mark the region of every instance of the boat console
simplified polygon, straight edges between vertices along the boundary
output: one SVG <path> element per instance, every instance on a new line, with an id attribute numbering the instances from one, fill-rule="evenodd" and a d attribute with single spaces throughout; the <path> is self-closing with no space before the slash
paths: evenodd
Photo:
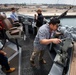
<path id="1" fill-rule="evenodd" d="M 59 47 L 55 46 L 54 49 L 56 52 L 57 53 L 54 59 L 54 62 L 50 71 L 48 75 L 63 75 L 64 68 L 67 66 L 68 58 L 69 60 L 69 55 L 68 51 L 70 46 L 71 46 L 72 42 L 73 41 L 69 38 L 65 39 L 64 38 L 64 42 L 63 40 L 61 45 L 57 45 L 60 46 L 59 51 L 58 48 Z"/>

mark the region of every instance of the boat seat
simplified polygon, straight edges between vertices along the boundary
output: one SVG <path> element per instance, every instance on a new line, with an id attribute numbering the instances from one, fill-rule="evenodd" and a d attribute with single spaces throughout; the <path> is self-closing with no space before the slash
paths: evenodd
<path id="1" fill-rule="evenodd" d="M 4 34 L 3 32 L 4 36 L 5 34 L 4 38 L 5 42 L 3 46 L 5 45 L 6 41 L 6 39 L 10 40 L 11 42 L 12 40 L 9 39 L 15 39 L 16 43 L 15 43 L 17 46 L 18 51 L 19 49 L 19 47 L 17 39 L 20 38 L 21 38 L 21 34 L 22 30 L 21 31 L 21 26 L 19 27 L 13 27 L 13 25 L 5 16 L 5 18 L 1 15 L 0 14 L 0 19 L 3 25 Z"/>
<path id="2" fill-rule="evenodd" d="M 26 35 L 23 27 L 23 24 L 19 22 L 13 22 L 11 18 L 8 18 L 8 19 L 13 26 L 13 28 L 18 27 L 16 28 L 21 30 L 21 34 L 24 40 L 26 39 Z"/>
<path id="3" fill-rule="evenodd" d="M 3 20 L 4 26 L 6 31 L 6 35 L 10 38 L 20 38 L 21 36 L 21 30 L 22 32 L 21 27 L 22 26 L 18 27 L 13 27 L 13 26 L 10 21 L 6 18 L 6 19 Z M 12 36 L 12 34 L 13 34 L 13 35 Z"/>
<path id="4" fill-rule="evenodd" d="M 11 23 L 13 26 L 14 27 L 18 27 L 19 28 L 20 27 L 23 32 L 23 27 L 21 23 L 17 22 L 13 22 L 11 18 L 8 18 L 8 19 Z"/>

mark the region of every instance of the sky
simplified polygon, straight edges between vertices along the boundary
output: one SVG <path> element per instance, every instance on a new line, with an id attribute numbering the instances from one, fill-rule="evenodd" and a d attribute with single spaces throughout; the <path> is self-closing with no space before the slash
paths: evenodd
<path id="1" fill-rule="evenodd" d="M 76 0 L 0 0 L 0 4 L 11 3 L 25 3 L 30 4 L 32 3 L 43 4 L 41 3 L 46 4 L 67 4 L 76 5 Z"/>

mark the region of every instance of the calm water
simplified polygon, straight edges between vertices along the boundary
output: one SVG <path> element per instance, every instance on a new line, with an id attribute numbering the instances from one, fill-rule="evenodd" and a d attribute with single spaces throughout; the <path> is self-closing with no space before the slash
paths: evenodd
<path id="1" fill-rule="evenodd" d="M 67 25 L 69 27 L 73 27 L 71 26 L 76 27 L 76 18 L 63 18 L 65 19 L 61 19 L 61 25 Z"/>
<path id="2" fill-rule="evenodd" d="M 76 18 L 62 18 L 61 20 L 60 18 L 61 25 L 71 27 L 76 27 Z M 49 21 L 49 18 L 46 19 Z"/>
<path id="3" fill-rule="evenodd" d="M 71 27 L 76 27 L 76 18 L 62 18 L 64 19 L 60 19 L 61 23 L 61 25 Z M 49 20 L 49 19 L 48 18 L 48 20 Z"/>

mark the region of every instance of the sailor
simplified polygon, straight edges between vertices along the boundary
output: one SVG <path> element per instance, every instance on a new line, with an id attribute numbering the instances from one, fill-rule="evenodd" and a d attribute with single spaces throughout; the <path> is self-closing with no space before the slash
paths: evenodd
<path id="1" fill-rule="evenodd" d="M 61 40 L 57 38 L 51 38 L 51 36 L 57 29 L 60 22 L 61 21 L 57 18 L 52 18 L 49 23 L 50 24 L 45 24 L 40 27 L 34 40 L 34 49 L 32 54 L 30 58 L 31 65 L 34 66 L 35 66 L 34 60 L 37 55 L 39 56 L 39 61 L 44 64 L 47 62 L 43 59 L 43 57 L 45 50 L 49 49 L 48 48 L 48 44 L 52 43 L 57 44 L 61 42 Z"/>
<path id="2" fill-rule="evenodd" d="M 1 64 L 3 68 L 4 67 L 6 70 L 6 72 L 9 72 L 7 73 L 15 71 L 15 68 L 10 68 L 9 64 L 11 63 L 8 62 L 8 58 L 6 56 L 6 52 L 5 52 L 2 50 L 0 50 L 0 66 Z"/>
<path id="3" fill-rule="evenodd" d="M 11 9 L 11 13 L 10 18 L 11 18 L 13 22 L 18 22 L 19 21 L 18 16 L 16 12 L 16 10 L 13 6 Z"/>
<path id="4" fill-rule="evenodd" d="M 13 23 L 13 26 L 20 27 L 18 26 L 22 26 L 22 23 L 19 22 L 18 14 L 16 12 L 16 8 L 12 7 L 11 10 L 10 18 L 8 19 L 12 22 L 10 23 Z M 22 28 L 21 27 L 21 29 L 22 29 Z"/>
<path id="5" fill-rule="evenodd" d="M 36 20 L 37 32 L 39 28 L 39 27 L 43 25 L 43 22 L 44 18 L 42 14 L 42 10 L 39 8 L 37 11 L 38 16 L 37 16 Z"/>

